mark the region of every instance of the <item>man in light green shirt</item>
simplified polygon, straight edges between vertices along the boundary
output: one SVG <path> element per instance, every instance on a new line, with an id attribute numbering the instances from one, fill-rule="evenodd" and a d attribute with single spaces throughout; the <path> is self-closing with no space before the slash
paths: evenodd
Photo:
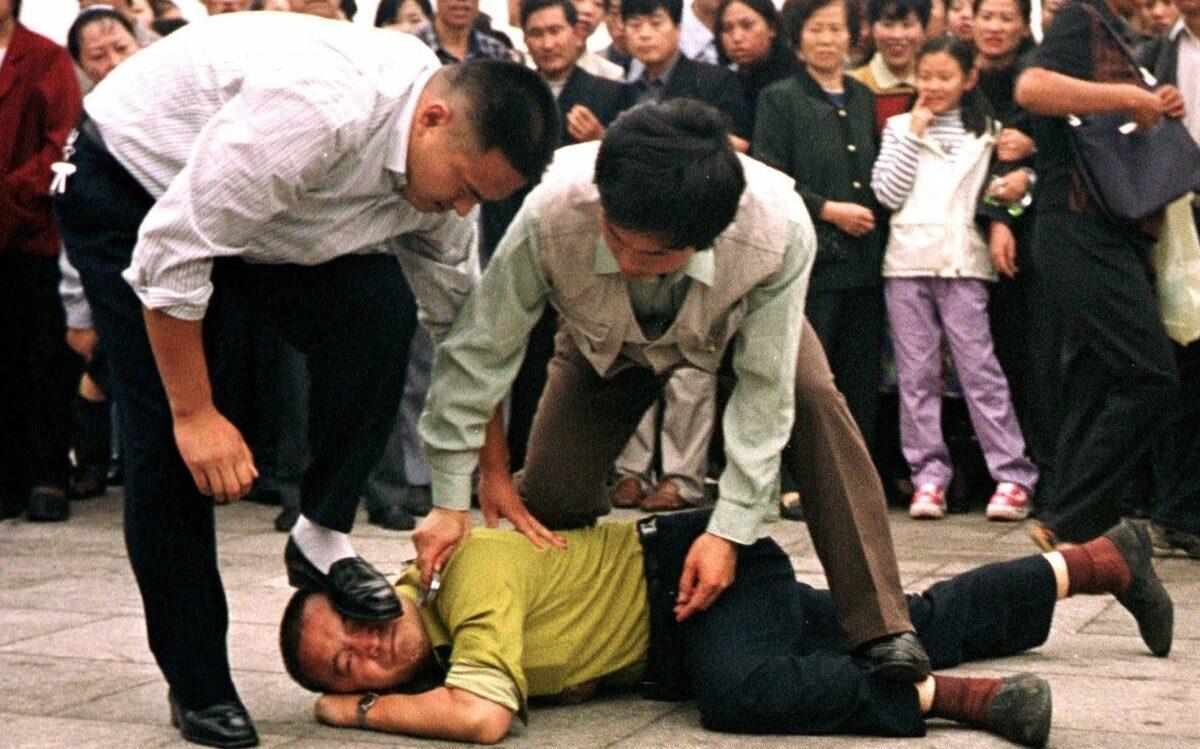
<path id="1" fill-rule="evenodd" d="M 565 543 L 549 529 L 584 528 L 609 509 L 604 484 L 616 457 L 673 370 L 684 365 L 715 373 L 730 345 L 737 383 L 726 407 L 723 426 L 727 463 L 707 531 L 695 540 L 683 566 L 674 615 L 680 622 L 711 605 L 734 578 L 737 547 L 753 544 L 762 534 L 764 514 L 777 500 L 781 452 L 797 478 L 817 552 L 823 561 L 847 640 L 871 669 L 899 680 L 916 681 L 928 674 L 928 659 L 911 633 L 886 517 L 882 488 L 813 332 L 803 332 L 805 293 L 816 247 L 812 223 L 787 176 L 732 151 L 719 113 L 688 100 L 640 106 L 614 122 L 601 143 L 561 148 L 542 182 L 527 199 L 437 353 L 426 408 L 418 427 L 431 468 L 434 509 L 413 535 L 424 585 L 466 535 L 473 469 L 480 465 L 480 500 L 489 523 L 503 516 L 538 545 Z M 562 319 L 546 387 L 533 422 L 525 469 L 514 485 L 500 439 L 483 440 L 501 429 L 497 410 L 520 365 L 527 336 L 549 301 Z"/>

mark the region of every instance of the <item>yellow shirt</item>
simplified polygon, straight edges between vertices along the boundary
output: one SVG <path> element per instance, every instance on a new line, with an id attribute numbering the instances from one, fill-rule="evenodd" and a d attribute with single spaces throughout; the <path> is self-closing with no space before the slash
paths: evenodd
<path id="1" fill-rule="evenodd" d="M 525 719 L 528 697 L 557 695 L 570 688 L 596 680 L 613 685 L 637 684 L 644 669 L 649 639 L 649 617 L 641 546 L 632 524 L 609 524 L 561 533 L 568 546 L 564 551 L 552 547 L 540 550 L 518 532 L 492 529 L 474 529 L 443 569 L 442 586 L 432 606 L 420 611 L 434 648 L 450 645 L 446 686 L 461 688 L 513 710 Z M 411 566 L 396 584 L 399 593 L 418 601 L 419 572 Z"/>

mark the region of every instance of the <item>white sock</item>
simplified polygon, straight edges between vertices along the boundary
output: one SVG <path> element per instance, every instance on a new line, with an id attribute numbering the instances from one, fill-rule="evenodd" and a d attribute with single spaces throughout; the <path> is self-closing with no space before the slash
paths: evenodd
<path id="1" fill-rule="evenodd" d="M 348 534 L 326 528 L 300 515 L 291 532 L 291 537 L 304 555 L 322 574 L 328 574 L 330 567 L 340 559 L 356 556 L 356 553 L 350 542 Z"/>

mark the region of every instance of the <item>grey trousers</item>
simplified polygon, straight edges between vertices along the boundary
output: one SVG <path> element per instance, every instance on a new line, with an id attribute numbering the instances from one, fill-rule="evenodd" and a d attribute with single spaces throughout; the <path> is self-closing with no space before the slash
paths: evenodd
<path id="1" fill-rule="evenodd" d="M 716 375 L 693 367 L 681 367 L 673 372 L 664 387 L 662 400 L 652 404 L 643 417 L 634 434 L 616 461 L 616 472 L 620 477 L 635 476 L 648 489 L 653 483 L 652 472 L 657 423 L 660 409 L 662 413 L 661 438 L 661 480 L 671 480 L 677 484 L 681 496 L 690 503 L 697 504 L 703 499 L 708 454 L 716 413 Z"/>

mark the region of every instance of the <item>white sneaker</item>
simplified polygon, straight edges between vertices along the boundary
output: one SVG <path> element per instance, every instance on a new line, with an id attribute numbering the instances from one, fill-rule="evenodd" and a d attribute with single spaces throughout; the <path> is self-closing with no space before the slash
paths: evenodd
<path id="1" fill-rule="evenodd" d="M 936 484 L 929 483 L 920 485 L 913 495 L 909 511 L 910 517 L 914 519 L 940 519 L 944 517 L 946 512 L 946 504 L 944 496 L 944 488 Z"/>
<path id="2" fill-rule="evenodd" d="M 986 511 L 986 516 L 989 520 L 1014 522 L 1026 520 L 1030 513 L 1030 502 L 1029 491 L 1024 487 L 1018 484 L 1010 482 L 1001 482 L 997 487 L 988 504 Z"/>

